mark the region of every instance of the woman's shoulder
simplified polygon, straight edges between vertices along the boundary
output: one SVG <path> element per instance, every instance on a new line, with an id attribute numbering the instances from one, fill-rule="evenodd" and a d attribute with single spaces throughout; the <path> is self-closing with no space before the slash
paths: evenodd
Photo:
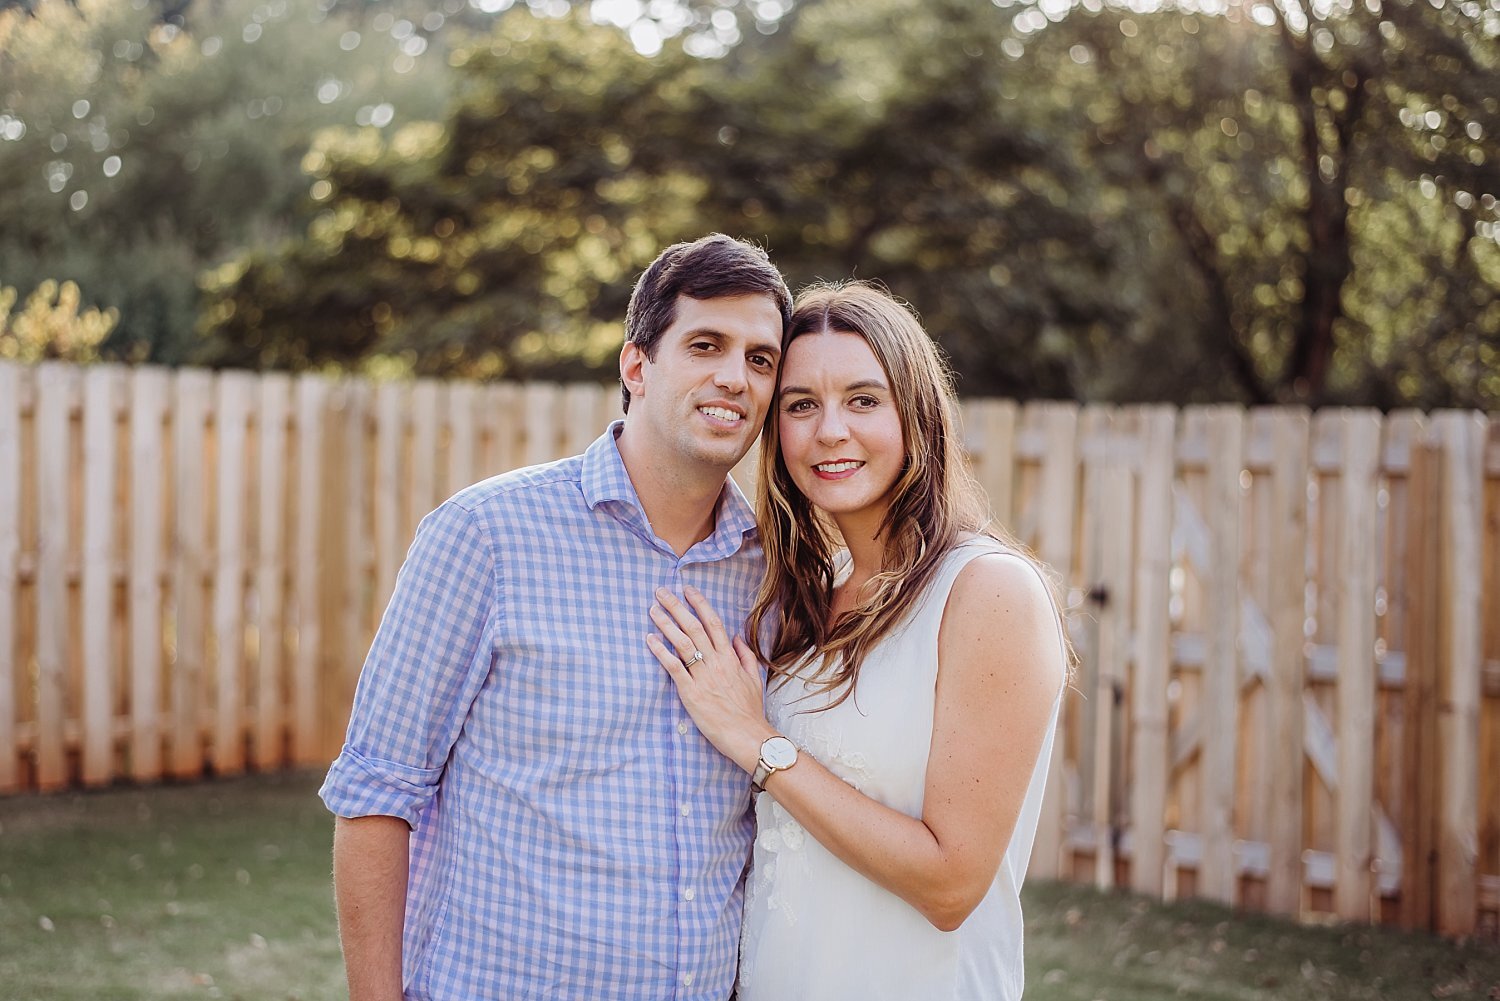
<path id="1" fill-rule="evenodd" d="M 993 538 L 979 536 L 959 544 L 965 555 L 949 593 L 943 624 L 948 639 L 959 646 L 994 652 L 994 637 L 1006 636 L 1005 649 L 1025 654 L 1021 659 L 1037 670 L 1044 684 L 1065 674 L 1066 654 L 1061 616 L 1043 567 L 1022 551 Z"/>
<path id="2" fill-rule="evenodd" d="M 950 601 L 961 598 L 983 604 L 1019 605 L 1051 617 L 1055 615 L 1056 608 L 1045 568 L 1028 553 L 1014 545 L 982 533 L 965 533 L 946 556 L 955 571 Z"/>

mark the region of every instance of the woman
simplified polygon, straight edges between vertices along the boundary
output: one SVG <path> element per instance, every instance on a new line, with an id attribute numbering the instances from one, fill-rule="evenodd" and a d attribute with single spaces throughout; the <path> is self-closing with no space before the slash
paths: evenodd
<path id="1" fill-rule="evenodd" d="M 775 408 L 762 445 L 760 519 L 769 572 L 746 630 L 751 638 L 775 637 L 757 648 L 727 635 L 715 611 L 690 587 L 682 600 L 662 589 L 650 615 L 661 633 L 647 638 L 701 731 L 763 789 L 756 804 L 758 832 L 747 892 L 739 987 L 740 1001 L 1019 999 L 1023 983 L 1019 891 L 1033 839 L 1068 659 L 1059 617 L 1040 569 L 1014 546 L 984 533 L 980 496 L 962 461 L 952 383 L 930 339 L 907 309 L 874 285 L 851 283 L 815 287 L 798 298 L 787 338 Z"/>

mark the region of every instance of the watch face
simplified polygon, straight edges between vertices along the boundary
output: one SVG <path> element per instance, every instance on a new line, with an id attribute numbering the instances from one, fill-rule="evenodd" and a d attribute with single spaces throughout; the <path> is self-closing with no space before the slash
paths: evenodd
<path id="1" fill-rule="evenodd" d="M 798 752 L 797 747 L 790 739 L 783 736 L 778 736 L 767 739 L 763 744 L 761 755 L 764 761 L 773 768 L 781 769 L 790 767 L 797 762 Z"/>

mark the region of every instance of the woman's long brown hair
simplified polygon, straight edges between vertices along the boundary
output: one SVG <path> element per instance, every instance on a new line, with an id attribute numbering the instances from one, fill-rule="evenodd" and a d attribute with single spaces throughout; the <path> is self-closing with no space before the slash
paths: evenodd
<path id="1" fill-rule="evenodd" d="M 781 454 L 777 416 L 773 415 L 762 438 L 757 511 L 768 570 L 745 630 L 761 658 L 782 681 L 803 663 L 809 650 L 819 651 L 822 663 L 812 674 L 814 690 L 838 691 L 826 708 L 838 705 L 853 693 L 862 663 L 870 650 L 898 624 L 934 577 L 946 553 L 968 533 L 988 533 L 1025 556 L 1025 550 L 1000 528 L 989 523 L 984 496 L 967 468 L 959 436 L 958 408 L 951 374 L 910 308 L 879 287 L 864 281 L 815 285 L 803 291 L 796 301 L 783 349 L 799 337 L 834 331 L 859 335 L 867 342 L 887 375 L 899 415 L 906 455 L 903 469 L 889 494 L 890 505 L 879 531 L 884 544 L 884 565 L 861 589 L 853 609 L 830 622 L 840 540 L 830 520 L 818 513 L 794 484 Z"/>

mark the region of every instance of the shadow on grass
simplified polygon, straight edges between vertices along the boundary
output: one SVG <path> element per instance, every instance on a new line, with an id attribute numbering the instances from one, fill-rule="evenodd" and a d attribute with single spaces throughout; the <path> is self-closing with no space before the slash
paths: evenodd
<path id="1" fill-rule="evenodd" d="M 221 998 L 248 1001 L 334 1001 L 345 996 L 329 884 L 331 819 L 315 796 L 320 774 L 252 776 L 218 783 L 0 799 L 0 994 L 10 1001 L 169 1001 L 182 998 Z M 1028 1001 L 1162 1001 L 1183 997 L 1205 1001 L 1423 1001 L 1432 997 L 1500 1001 L 1500 947 L 1366 928 L 1309 928 L 1193 902 L 1164 907 L 1136 897 L 1059 884 L 1033 884 L 1026 891 Z"/>

